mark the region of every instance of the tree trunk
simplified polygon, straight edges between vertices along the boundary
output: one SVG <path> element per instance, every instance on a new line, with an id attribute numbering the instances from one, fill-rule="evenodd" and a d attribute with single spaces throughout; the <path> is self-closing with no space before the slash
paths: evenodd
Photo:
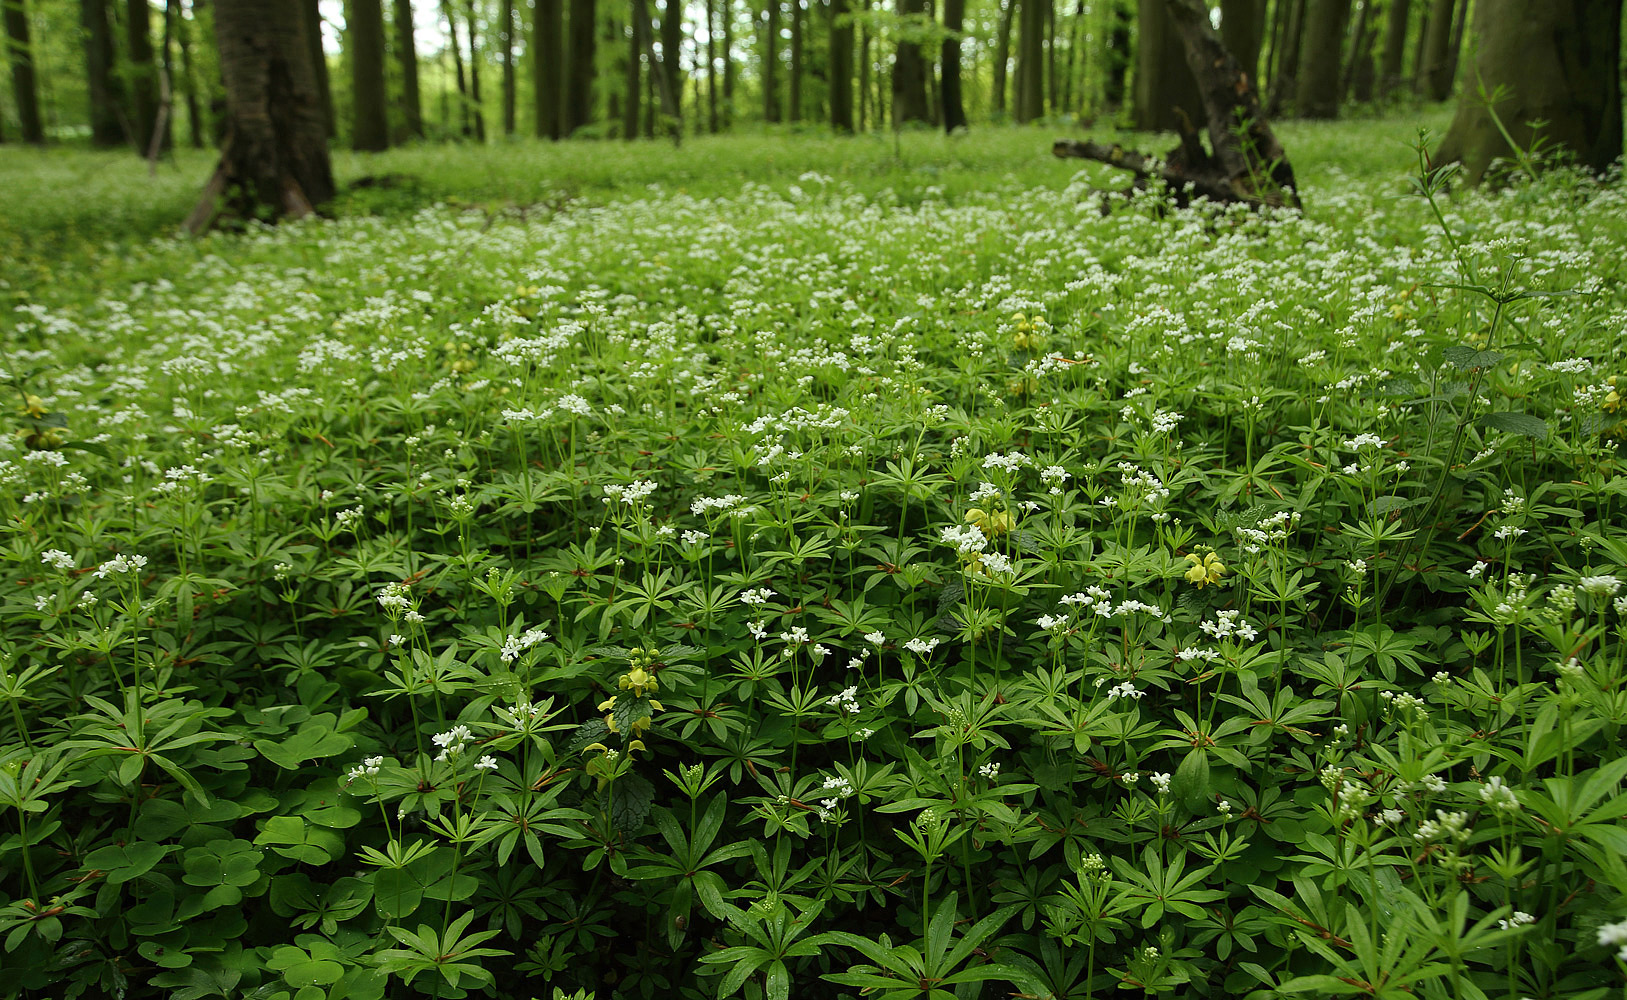
<path id="1" fill-rule="evenodd" d="M 778 92 L 779 64 L 780 0 L 769 0 L 766 5 L 765 48 L 762 75 L 765 122 L 776 123 L 781 121 Z"/>
<path id="2" fill-rule="evenodd" d="M 707 97 L 708 115 L 708 131 L 713 134 L 719 133 L 718 85 L 716 39 L 716 0 L 705 0 L 706 20 Z"/>
<path id="3" fill-rule="evenodd" d="M 402 80 L 402 103 L 404 111 L 404 126 L 406 135 L 411 138 L 421 139 L 425 136 L 422 113 L 418 66 L 411 0 L 394 0 L 392 9 L 395 35 L 395 54 Z"/>
<path id="4" fill-rule="evenodd" d="M 478 27 L 475 0 L 466 0 L 467 28 L 469 48 L 470 99 L 472 103 L 475 137 L 478 142 L 483 144 L 486 140 L 486 128 L 479 72 L 480 61 L 477 34 Z"/>
<path id="5" fill-rule="evenodd" d="M 992 105 L 995 112 L 1004 115 L 1007 110 L 1007 78 L 1010 59 L 1010 41 L 1012 24 L 1018 0 L 1003 0 L 997 25 L 994 47 L 992 73 Z"/>
<path id="6" fill-rule="evenodd" d="M 563 15 L 562 0 L 535 0 L 533 11 L 533 53 L 532 62 L 535 111 L 535 129 L 537 137 L 558 140 L 562 134 L 561 124 Z"/>
<path id="7" fill-rule="evenodd" d="M 1342 105 L 1353 88 L 1363 58 L 1370 60 L 1370 52 L 1369 35 L 1372 22 L 1370 14 L 1375 0 L 1362 0 L 1355 24 L 1351 32 L 1352 43 L 1349 55 L 1345 60 L 1339 83 L 1339 104 Z"/>
<path id="8" fill-rule="evenodd" d="M 1384 46 L 1379 73 L 1379 98 L 1383 99 L 1401 84 L 1411 0 L 1391 0 L 1387 15 Z"/>
<path id="9" fill-rule="evenodd" d="M 0 0 L 3 4 L 4 20 L 12 79 L 12 93 L 17 106 L 23 142 L 42 145 L 45 140 L 37 93 L 36 77 L 28 16 L 22 0 Z"/>
<path id="10" fill-rule="evenodd" d="M 347 20 L 352 74 L 352 147 L 359 151 L 381 151 L 388 148 L 387 93 L 385 79 L 384 21 L 380 0 L 350 0 L 349 13 Z"/>
<path id="11" fill-rule="evenodd" d="M 1015 118 L 1018 123 L 1028 123 L 1044 115 L 1044 10 L 1041 4 L 1051 0 L 1021 0 L 1018 15 L 1018 51 L 1017 88 Z"/>
<path id="12" fill-rule="evenodd" d="M 194 235 L 212 226 L 223 209 L 243 219 L 303 218 L 333 197 L 334 189 L 327 148 L 327 126 L 310 58 L 309 33 L 319 29 L 305 20 L 302 6 L 281 0 L 219 0 L 214 9 L 215 33 L 226 94 L 226 135 L 219 164 L 185 225 Z"/>
<path id="13" fill-rule="evenodd" d="M 1109 24 L 1104 36 L 1107 47 L 1104 53 L 1104 74 L 1103 99 L 1107 108 L 1116 113 L 1125 103 L 1126 79 L 1131 63 L 1132 37 L 1131 16 L 1123 0 L 1111 0 L 1108 10 Z"/>
<path id="14" fill-rule="evenodd" d="M 1135 126 L 1139 130 L 1176 131 L 1200 118 L 1203 107 L 1196 80 L 1187 66 L 1180 37 L 1176 34 L 1175 23 L 1166 7 L 1166 0 L 1138 0 L 1136 63 L 1133 115 Z"/>
<path id="15" fill-rule="evenodd" d="M 304 23 L 313 27 L 307 36 L 308 57 L 315 76 L 322 112 L 329 137 L 337 136 L 337 119 L 333 100 L 327 60 L 323 49 L 321 31 L 323 20 L 320 13 L 319 0 L 298 0 L 301 6 Z"/>
<path id="16" fill-rule="evenodd" d="M 1454 86 L 1458 78 L 1458 70 L 1463 38 L 1468 19 L 1468 0 L 1459 0 L 1454 20 L 1454 26 L 1449 48 L 1447 71 L 1448 87 Z"/>
<path id="17" fill-rule="evenodd" d="M 1329 119 L 1337 117 L 1342 48 L 1351 0 L 1309 0 L 1298 69 L 1295 108 L 1297 114 L 1308 118 Z"/>
<path id="18" fill-rule="evenodd" d="M 622 138 L 627 141 L 633 141 L 639 134 L 642 58 L 646 47 L 645 36 L 650 29 L 648 0 L 631 0 L 629 40 L 630 44 L 625 72 L 626 101 L 622 110 Z"/>
<path id="19" fill-rule="evenodd" d="M 666 0 L 661 22 L 661 59 L 660 64 L 663 114 L 671 118 L 671 127 L 681 131 L 683 75 L 681 62 L 682 24 L 684 5 L 683 0 Z"/>
<path id="20" fill-rule="evenodd" d="M 151 34 L 149 0 L 126 0 L 126 46 L 129 63 L 127 71 L 132 97 L 132 133 L 138 155 L 145 156 L 155 130 L 159 102 L 157 71 Z M 14 0 L 3 0 L 7 5 L 8 16 Z"/>
<path id="21" fill-rule="evenodd" d="M 566 83 L 565 106 L 565 129 L 567 134 L 592 123 L 594 110 L 593 93 L 596 72 L 596 37 L 597 0 L 570 0 L 569 39 L 568 49 L 571 61 Z"/>
<path id="22" fill-rule="evenodd" d="M 1272 81 L 1270 95 L 1265 113 L 1268 118 L 1274 118 L 1278 116 L 1285 101 L 1297 88 L 1296 82 L 1299 69 L 1307 3 L 1311 0 L 1279 0 L 1289 5 L 1284 31 L 1281 56 L 1277 61 L 1277 71 Z"/>
<path id="23" fill-rule="evenodd" d="M 865 21 L 860 29 L 859 36 L 858 97 L 857 129 L 863 132 L 874 119 L 874 108 L 871 95 L 870 78 L 872 69 L 870 56 L 871 44 L 869 21 Z M 863 12 L 869 13 L 871 0 L 861 0 Z"/>
<path id="24" fill-rule="evenodd" d="M 790 121 L 797 122 L 802 121 L 803 109 L 803 78 L 805 70 L 804 29 L 804 14 L 802 0 L 790 0 L 790 33 L 789 101 L 788 116 Z"/>
<path id="25" fill-rule="evenodd" d="M 1452 82 L 1449 63 L 1449 50 L 1452 36 L 1453 0 L 1433 0 L 1418 66 L 1417 86 L 1420 94 L 1433 101 L 1443 101 L 1450 95 Z"/>
<path id="26" fill-rule="evenodd" d="M 914 25 L 907 22 L 898 44 L 892 76 L 893 125 L 896 130 L 908 123 L 930 122 L 926 93 L 926 68 L 920 45 L 913 37 Z M 897 12 L 902 19 L 913 19 L 925 13 L 925 0 L 898 0 Z"/>
<path id="27" fill-rule="evenodd" d="M 943 12 L 944 26 L 948 34 L 943 43 L 941 55 L 943 127 L 947 133 L 967 127 L 962 90 L 962 70 L 961 61 L 964 24 L 965 0 L 944 0 Z"/>
<path id="28" fill-rule="evenodd" d="M 1355 102 L 1366 104 L 1374 100 L 1376 83 L 1375 49 L 1378 36 L 1378 28 L 1370 19 L 1366 31 L 1358 38 L 1357 51 L 1352 62 L 1353 69 L 1349 86 Z"/>
<path id="29" fill-rule="evenodd" d="M 192 25 L 184 10 L 177 9 L 176 38 L 181 58 L 181 73 L 183 80 L 189 126 L 189 143 L 194 148 L 201 149 L 205 147 L 204 124 L 193 65 L 191 39 Z"/>
<path id="30" fill-rule="evenodd" d="M 1495 105 L 1496 116 L 1522 149 L 1529 150 L 1536 141 L 1574 153 L 1578 163 L 1601 172 L 1623 153 L 1620 77 L 1622 0 L 1478 0 L 1476 18 L 1477 51 L 1474 70 L 1488 92 L 1505 87 L 1505 98 Z M 1435 165 L 1461 161 L 1469 183 L 1480 184 L 1494 160 L 1514 156 L 1492 114 L 1466 86 L 1451 125 L 1433 159 Z M 1546 124 L 1535 133 L 1529 123 L 1539 120 Z"/>
<path id="31" fill-rule="evenodd" d="M 1265 0 L 1221 0 L 1221 33 L 1223 42 L 1227 49 L 1236 59 L 1252 85 L 1258 87 L 1258 61 L 1263 42 L 1263 35 L 1265 24 Z"/>
<path id="32" fill-rule="evenodd" d="M 116 56 L 112 30 L 109 20 L 108 0 L 81 0 L 81 20 L 85 35 L 86 68 L 93 145 L 102 148 L 115 147 L 127 141 L 121 121 L 122 88 L 114 72 Z"/>
<path id="33" fill-rule="evenodd" d="M 834 129 L 842 133 L 852 133 L 854 129 L 853 86 L 853 60 L 854 32 L 850 16 L 849 0 L 831 0 L 829 35 L 831 51 L 830 60 L 830 101 L 831 123 Z"/>
<path id="34" fill-rule="evenodd" d="M 503 135 L 512 137 L 515 133 L 517 97 L 514 64 L 514 0 L 503 0 L 500 17 L 499 38 L 501 49 Z"/>
<path id="35" fill-rule="evenodd" d="M 1080 45 L 1082 26 L 1085 15 L 1085 7 L 1084 0 L 1077 0 L 1074 15 L 1069 19 L 1067 56 L 1062 75 L 1062 89 L 1057 101 L 1057 110 L 1064 113 L 1074 110 L 1078 105 L 1075 88 L 1077 55 Z"/>
<path id="36" fill-rule="evenodd" d="M 451 0 L 441 0 L 440 4 L 442 15 L 447 27 L 449 49 L 453 60 L 455 81 L 458 97 L 459 123 L 459 133 L 466 137 L 472 135 L 469 95 L 467 80 L 464 69 L 463 56 L 458 34 L 457 16 Z"/>

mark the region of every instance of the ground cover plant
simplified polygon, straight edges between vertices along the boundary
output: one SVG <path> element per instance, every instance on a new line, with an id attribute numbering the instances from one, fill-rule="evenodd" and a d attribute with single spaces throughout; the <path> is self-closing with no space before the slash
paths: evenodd
<path id="1" fill-rule="evenodd" d="M 499 203 L 423 203 L 224 237 L 109 241 L 95 215 L 143 211 L 139 181 L 77 208 L 41 193 L 39 212 L 87 227 L 30 241 L 27 198 L 8 207 L 3 352 L 10 434 L 0 443 L 5 591 L 0 609 L 0 960 L 7 992 L 30 996 L 376 998 L 385 996 L 828 997 L 1607 997 L 1622 991 L 1625 966 L 1627 581 L 1621 395 L 1627 191 L 1562 170 L 1485 195 L 1454 189 L 1406 148 L 1407 125 L 1340 126 L 1372 159 L 1339 163 L 1329 133 L 1286 127 L 1308 212 L 1173 210 L 1155 194 L 1100 205 L 1101 174 L 1048 160 L 1032 132 L 996 131 L 861 177 L 824 172 L 818 139 L 793 177 L 761 163 L 759 140 L 718 139 L 668 156 L 698 184 Z M 1036 162 L 989 170 L 1026 141 Z"/>

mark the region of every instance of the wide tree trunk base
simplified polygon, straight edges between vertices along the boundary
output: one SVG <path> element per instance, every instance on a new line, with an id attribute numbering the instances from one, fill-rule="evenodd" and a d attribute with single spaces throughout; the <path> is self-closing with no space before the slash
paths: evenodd
<path id="1" fill-rule="evenodd" d="M 268 208 L 273 218 L 283 220 L 297 220 L 315 213 L 315 208 L 297 178 L 290 173 L 280 177 L 274 187 L 278 195 L 274 203 L 269 204 L 254 192 L 262 178 L 253 178 L 233 165 L 233 143 L 229 138 L 221 159 L 184 223 L 185 230 L 194 237 L 229 222 L 270 221 L 266 216 Z"/>

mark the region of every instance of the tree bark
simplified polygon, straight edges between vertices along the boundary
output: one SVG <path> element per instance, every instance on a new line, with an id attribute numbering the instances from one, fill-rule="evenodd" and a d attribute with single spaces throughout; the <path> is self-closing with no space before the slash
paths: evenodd
<path id="1" fill-rule="evenodd" d="M 395 54 L 402 80 L 402 102 L 404 113 L 404 127 L 406 135 L 411 138 L 421 139 L 425 136 L 422 113 L 422 107 L 412 5 L 410 0 L 393 0 L 392 8 L 395 36 Z"/>
<path id="2" fill-rule="evenodd" d="M 464 68 L 463 56 L 458 34 L 457 15 L 451 0 L 441 0 L 440 5 L 442 15 L 447 27 L 448 43 L 454 66 L 454 75 L 458 97 L 459 127 L 460 134 L 466 137 L 472 135 L 469 94 Z"/>
<path id="3" fill-rule="evenodd" d="M 1305 118 L 1330 119 L 1337 117 L 1339 106 L 1339 89 L 1342 49 L 1351 0 L 1309 0 L 1297 77 L 1296 112 Z"/>
<path id="4" fill-rule="evenodd" d="M 762 74 L 765 122 L 778 123 L 781 118 L 778 92 L 779 68 L 780 0 L 766 0 L 765 50 Z"/>
<path id="5" fill-rule="evenodd" d="M 384 23 L 380 0 L 350 0 L 347 24 L 352 74 L 352 147 L 359 151 L 383 151 L 389 146 L 385 70 Z"/>
<path id="6" fill-rule="evenodd" d="M 1369 16 L 1361 31 L 1357 32 L 1352 56 L 1348 61 L 1347 77 L 1342 86 L 1342 90 L 1347 90 L 1357 103 L 1370 103 L 1375 97 L 1376 72 L 1374 51 L 1378 35 L 1377 26 Z M 1368 0 L 1369 7 L 1373 4 L 1373 0 Z"/>
<path id="7" fill-rule="evenodd" d="M 1010 57 L 1010 41 L 1012 26 L 1018 0 L 1003 0 L 997 25 L 994 47 L 992 73 L 992 106 L 997 114 L 1005 114 L 1007 110 L 1007 80 Z"/>
<path id="8" fill-rule="evenodd" d="M 517 100 L 514 64 L 514 0 L 502 0 L 499 33 L 502 74 L 502 123 L 504 136 L 514 136 L 516 128 L 516 108 Z"/>
<path id="9" fill-rule="evenodd" d="M 1454 19 L 1454 26 L 1447 59 L 1447 76 L 1449 88 L 1455 85 L 1458 78 L 1458 70 L 1463 38 L 1468 19 L 1468 0 L 1459 0 Z"/>
<path id="10" fill-rule="evenodd" d="M 1452 82 L 1449 63 L 1449 51 L 1452 34 L 1454 0 L 1433 0 L 1418 64 L 1417 86 L 1420 94 L 1433 101 L 1443 101 L 1450 95 Z"/>
<path id="11" fill-rule="evenodd" d="M 790 0 L 790 56 L 788 96 L 789 100 L 788 115 L 790 122 L 801 122 L 803 115 L 803 79 L 805 67 L 804 16 L 802 0 Z"/>
<path id="12" fill-rule="evenodd" d="M 566 84 L 565 105 L 565 129 L 567 134 L 592 123 L 594 110 L 593 93 L 596 72 L 596 37 L 597 0 L 570 0 L 569 40 L 570 66 Z"/>
<path id="13" fill-rule="evenodd" d="M 870 83 L 872 69 L 871 62 L 871 36 L 869 22 L 865 21 L 859 31 L 859 61 L 857 77 L 858 100 L 857 117 L 857 126 L 859 131 L 863 131 L 874 121 L 875 115 Z M 863 11 L 869 13 L 871 0 L 860 0 Z"/>
<path id="14" fill-rule="evenodd" d="M 1238 61 L 1241 68 L 1247 75 L 1251 84 L 1258 87 L 1258 61 L 1263 42 L 1263 35 L 1265 24 L 1265 0 L 1221 0 L 1221 36 L 1226 47 Z"/>
<path id="15" fill-rule="evenodd" d="M 193 148 L 204 149 L 204 121 L 198 96 L 198 87 L 193 65 L 191 40 L 192 28 L 191 19 L 177 6 L 176 38 L 181 58 L 181 75 L 183 79 L 189 126 L 189 143 Z"/>
<path id="16" fill-rule="evenodd" d="M 622 110 L 622 136 L 624 140 L 631 141 L 637 138 L 639 133 L 642 59 L 646 47 L 645 36 L 650 29 L 648 0 L 631 0 L 631 9 L 629 39 L 630 45 L 625 73 L 626 101 Z"/>
<path id="17" fill-rule="evenodd" d="M 1103 36 L 1107 46 L 1104 54 L 1105 78 L 1103 88 L 1103 98 L 1105 106 L 1115 113 L 1124 105 L 1126 89 L 1126 78 L 1131 64 L 1132 38 L 1131 16 L 1123 0 L 1112 0 L 1108 8 L 1109 25 Z"/>
<path id="18" fill-rule="evenodd" d="M 475 137 L 477 142 L 482 143 L 486 142 L 486 127 L 479 72 L 480 59 L 477 35 L 478 28 L 475 0 L 466 0 L 467 29 L 469 48 L 470 97 L 472 104 Z"/>
<path id="19" fill-rule="evenodd" d="M 683 76 L 681 63 L 682 25 L 684 0 L 666 0 L 661 22 L 661 58 L 659 69 L 662 75 L 662 94 L 663 114 L 673 119 L 670 127 L 681 130 Z"/>
<path id="20" fill-rule="evenodd" d="M 321 28 L 323 21 L 320 13 L 319 0 L 298 0 L 301 6 L 304 23 L 312 27 L 307 37 L 308 57 L 314 73 L 324 120 L 330 138 L 337 136 L 337 120 L 333 99 L 328 65 L 322 42 Z"/>
<path id="21" fill-rule="evenodd" d="M 1139 0 L 1137 27 L 1136 67 L 1134 95 L 1134 126 L 1140 130 L 1179 131 L 1183 125 L 1198 120 L 1203 108 L 1197 82 L 1187 67 L 1180 39 L 1165 0 Z"/>
<path id="22" fill-rule="evenodd" d="M 33 47 L 31 42 L 28 16 L 22 0 L 3 0 L 4 21 L 12 80 L 12 92 L 18 110 L 22 141 L 34 144 L 44 144 L 45 137 L 38 99 Z"/>
<path id="23" fill-rule="evenodd" d="M 829 33 L 830 45 L 830 101 L 831 123 L 834 129 L 842 133 L 852 133 L 854 129 L 853 86 L 853 58 L 854 32 L 850 15 L 849 0 L 831 0 Z"/>
<path id="24" fill-rule="evenodd" d="M 1269 117 L 1278 117 L 1284 103 L 1297 88 L 1296 81 L 1299 68 L 1307 0 L 1279 0 L 1289 5 L 1284 30 L 1281 55 L 1277 60 L 1277 71 L 1272 80 L 1270 95 L 1265 113 Z"/>
<path id="25" fill-rule="evenodd" d="M 925 12 L 925 0 L 898 0 L 897 13 L 906 21 L 904 32 L 898 43 L 892 76 L 893 125 L 898 129 L 909 123 L 930 122 L 926 94 L 926 68 L 920 45 L 913 37 L 911 21 L 917 21 Z"/>
<path id="26" fill-rule="evenodd" d="M 1028 123 L 1044 115 L 1044 25 L 1044 11 L 1041 4 L 1050 0 L 1021 0 L 1017 16 L 1018 20 L 1017 87 L 1015 118 L 1018 123 Z"/>
<path id="27" fill-rule="evenodd" d="M 1620 77 L 1622 0 L 1482 0 L 1477 4 L 1475 72 L 1488 93 L 1504 87 L 1504 98 L 1488 111 L 1477 92 L 1465 87 L 1452 123 L 1433 159 L 1436 165 L 1459 161 L 1471 185 L 1486 179 L 1493 160 L 1514 155 L 1497 124 L 1497 119 L 1524 150 L 1538 140 L 1573 154 L 1579 164 L 1603 172 L 1623 151 Z M 1530 121 L 1545 122 L 1540 132 L 1533 131 Z"/>
<path id="28" fill-rule="evenodd" d="M 532 33 L 533 55 L 532 59 L 535 130 L 537 137 L 558 140 L 561 136 L 562 61 L 563 19 L 562 0 L 536 0 L 533 10 Z"/>
<path id="29" fill-rule="evenodd" d="M 157 72 L 151 35 L 149 0 L 126 0 L 126 47 L 129 64 L 127 70 L 132 100 L 132 135 L 138 156 L 145 156 L 155 130 L 159 102 Z M 9 11 L 12 0 L 5 0 Z"/>
<path id="30" fill-rule="evenodd" d="M 722 123 L 725 128 L 732 126 L 734 118 L 734 103 L 736 76 L 736 66 L 733 56 L 734 0 L 722 0 L 722 36 L 723 82 Z"/>
<path id="31" fill-rule="evenodd" d="M 717 60 L 716 43 L 716 19 L 715 0 L 705 0 L 706 30 L 707 87 L 706 94 L 708 113 L 708 131 L 714 135 L 719 131 Z"/>
<path id="32" fill-rule="evenodd" d="M 127 141 L 121 121 L 122 89 L 114 72 L 116 53 L 106 0 L 81 0 L 81 20 L 85 35 L 86 72 L 93 145 L 102 148 L 116 147 Z"/>
<path id="33" fill-rule="evenodd" d="M 1392 0 L 1386 13 L 1387 19 L 1383 52 L 1378 74 L 1380 99 L 1386 97 L 1401 84 L 1407 32 L 1412 0 Z"/>
<path id="34" fill-rule="evenodd" d="M 962 68 L 961 61 L 964 24 L 965 0 L 944 0 L 943 12 L 944 26 L 949 35 L 944 40 L 940 56 L 942 79 L 942 118 L 945 131 L 951 133 L 967 126 L 962 89 Z"/>
<path id="35" fill-rule="evenodd" d="M 219 164 L 185 225 L 196 235 L 213 225 L 224 210 L 240 218 L 272 220 L 305 217 L 333 197 L 334 189 L 327 148 L 327 126 L 309 54 L 308 33 L 318 29 L 304 19 L 302 6 L 281 0 L 219 0 L 214 9 L 216 39 L 226 94 L 226 135 Z"/>

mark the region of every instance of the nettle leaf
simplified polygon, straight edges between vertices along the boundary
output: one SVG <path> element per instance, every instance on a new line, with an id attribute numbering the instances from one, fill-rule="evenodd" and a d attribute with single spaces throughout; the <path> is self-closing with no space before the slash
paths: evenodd
<path id="1" fill-rule="evenodd" d="M 610 734 L 610 729 L 602 718 L 594 718 L 583 723 L 574 730 L 566 746 L 565 754 L 567 758 L 578 756 L 587 746 L 597 742 L 603 742 Z"/>
<path id="2" fill-rule="evenodd" d="M 105 871 L 108 884 L 119 885 L 141 876 L 153 868 L 167 854 L 168 848 L 162 845 L 146 841 L 140 841 L 125 845 L 115 845 L 104 847 L 90 853 L 85 860 L 85 867 Z"/>
<path id="3" fill-rule="evenodd" d="M 1427 502 L 1427 498 L 1410 498 L 1395 496 L 1386 496 L 1377 498 L 1368 504 L 1367 509 L 1369 516 L 1376 517 L 1383 517 L 1395 512 L 1409 509 Z"/>
<path id="4" fill-rule="evenodd" d="M 1512 411 L 1499 411 L 1481 415 L 1474 421 L 1477 426 L 1538 439 L 1546 439 L 1549 433 L 1549 427 L 1545 420 L 1533 415 Z"/>
<path id="5" fill-rule="evenodd" d="M 626 834 L 631 835 L 641 827 L 649 813 L 654 795 L 654 786 L 646 779 L 635 773 L 629 773 L 617 779 L 612 786 L 611 797 L 612 820 L 616 828 Z"/>
<path id="6" fill-rule="evenodd" d="M 1442 353 L 1443 360 L 1461 371 L 1491 368 L 1498 364 L 1505 356 L 1500 352 L 1458 345 L 1445 347 Z"/>

